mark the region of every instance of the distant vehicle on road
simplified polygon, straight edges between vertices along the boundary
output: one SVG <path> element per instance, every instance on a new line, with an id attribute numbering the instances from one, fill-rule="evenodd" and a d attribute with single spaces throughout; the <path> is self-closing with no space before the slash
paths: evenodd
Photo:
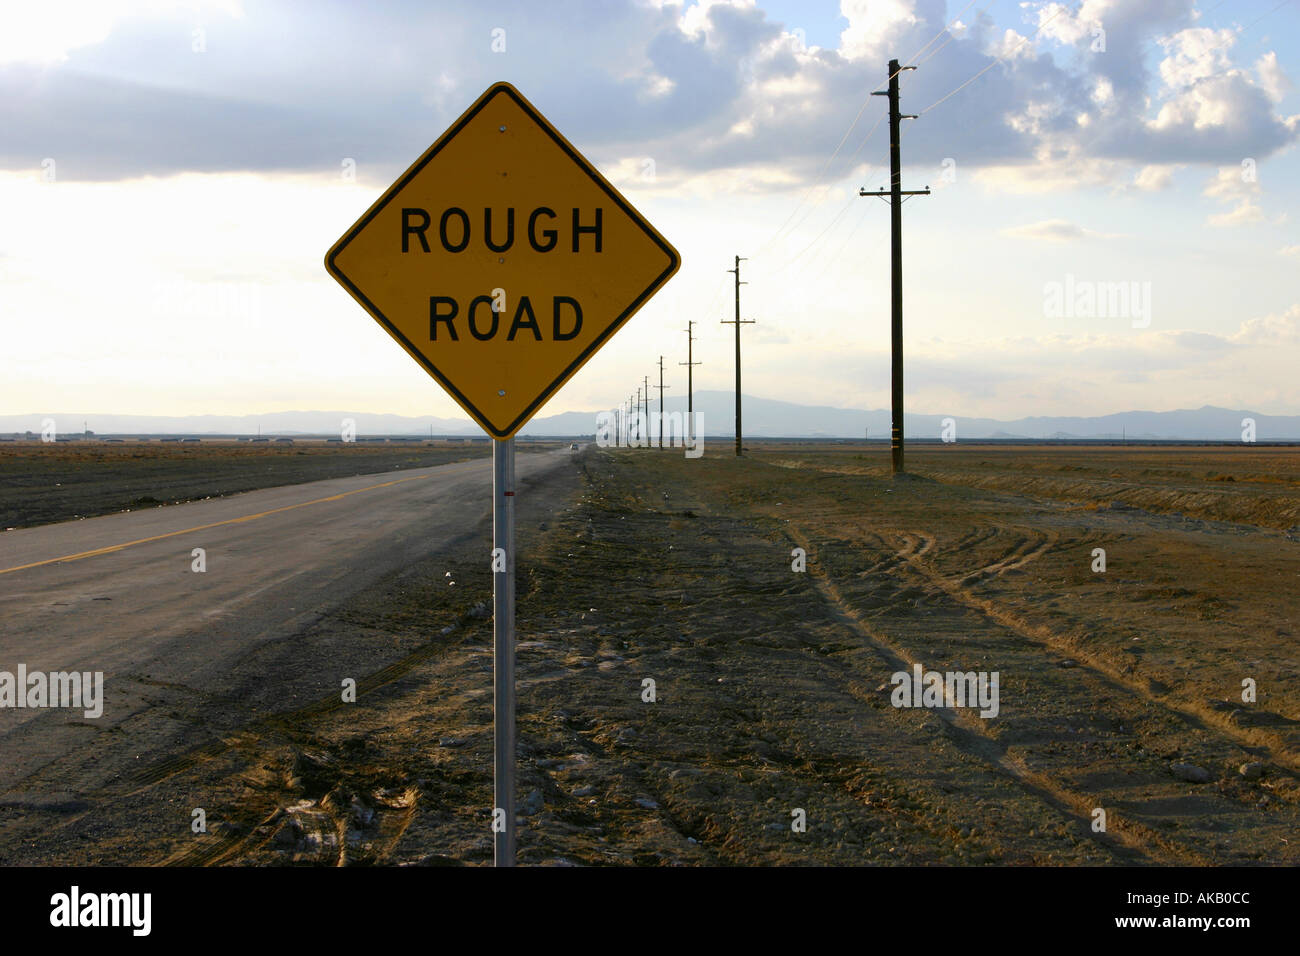
<path id="1" fill-rule="evenodd" d="M 578 450 L 579 445 L 575 442 L 570 444 L 570 450 Z"/>

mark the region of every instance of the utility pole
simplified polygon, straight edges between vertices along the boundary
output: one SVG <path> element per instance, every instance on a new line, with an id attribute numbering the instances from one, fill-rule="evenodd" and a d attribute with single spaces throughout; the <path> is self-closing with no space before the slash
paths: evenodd
<path id="1" fill-rule="evenodd" d="M 891 204 L 891 278 L 892 300 L 891 331 L 891 405 L 892 409 L 891 454 L 892 473 L 896 474 L 904 472 L 904 440 L 903 421 L 904 409 L 903 370 L 902 297 L 902 231 L 901 208 L 904 196 L 929 195 L 930 189 L 906 191 L 901 189 L 900 120 L 918 118 L 913 114 L 901 114 L 899 106 L 899 88 L 898 77 L 902 70 L 915 70 L 914 66 L 900 67 L 898 60 L 889 60 L 888 91 L 876 91 L 871 94 L 889 96 L 890 155 L 891 181 L 888 200 Z M 885 191 L 870 192 L 860 188 L 860 196 L 872 195 L 884 198 Z"/>
<path id="2" fill-rule="evenodd" d="M 688 362 L 679 364 L 688 367 L 688 408 L 687 419 L 684 431 L 687 445 L 693 445 L 693 366 L 703 364 L 693 361 L 692 345 L 695 340 L 692 331 L 695 321 L 688 321 L 688 326 L 686 330 L 688 334 Z"/>
<path id="3" fill-rule="evenodd" d="M 659 391 L 660 416 L 659 425 L 659 435 L 658 444 L 660 449 L 663 449 L 664 414 L 664 390 L 669 387 L 663 384 L 663 356 L 661 355 L 659 361 L 659 373 L 660 383 L 657 387 Z"/>
<path id="4" fill-rule="evenodd" d="M 636 395 L 636 423 L 637 447 L 640 447 L 642 420 L 641 388 L 638 388 Z"/>
<path id="5" fill-rule="evenodd" d="M 747 258 L 736 255 L 735 260 L 735 268 L 727 271 L 735 274 L 735 317 L 733 321 L 722 320 L 722 324 L 734 324 L 736 329 L 735 334 L 735 373 L 736 377 L 735 392 L 735 453 L 737 457 L 742 456 L 741 375 L 741 365 L 740 328 L 742 324 L 753 324 L 755 320 L 740 320 L 740 286 L 747 283 L 740 281 L 740 262 Z"/>
<path id="6" fill-rule="evenodd" d="M 651 442 L 651 435 L 649 432 L 649 395 L 650 387 L 648 384 L 648 376 L 643 376 L 644 392 L 644 408 L 645 420 L 647 424 L 646 446 L 650 448 Z"/>

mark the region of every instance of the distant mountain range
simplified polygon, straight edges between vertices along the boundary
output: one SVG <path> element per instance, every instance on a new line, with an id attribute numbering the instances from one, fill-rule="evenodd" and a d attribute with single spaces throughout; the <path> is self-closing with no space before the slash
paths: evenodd
<path id="1" fill-rule="evenodd" d="M 958 412 L 905 415 L 905 434 L 912 438 L 940 438 L 947 417 L 954 421 L 956 439 L 1147 439 L 1241 441 L 1244 418 L 1254 419 L 1257 440 L 1300 440 L 1300 416 L 1280 416 L 1209 406 L 1164 412 L 1134 411 L 1095 417 L 1029 417 L 1011 421 L 964 417 Z M 40 413 L 0 416 L 0 435 L 40 433 L 45 419 L 52 419 L 61 435 L 76 435 L 85 427 L 99 435 L 258 435 L 269 437 L 301 435 L 338 435 L 344 419 L 354 419 L 357 435 L 482 435 L 481 430 L 467 418 L 415 417 L 335 411 L 291 411 L 245 416 L 147 416 L 77 413 Z M 751 396 L 743 397 L 744 433 L 753 438 L 888 438 L 890 427 L 890 411 L 813 406 Z M 727 391 L 697 391 L 694 401 L 695 413 L 702 416 L 702 435 L 719 438 L 734 435 L 734 393 Z M 521 432 L 523 436 L 575 436 L 595 434 L 596 410 L 537 417 Z M 666 413 L 684 413 L 686 402 L 679 398 L 665 401 Z M 652 413 L 658 410 L 657 402 L 651 401 Z"/>

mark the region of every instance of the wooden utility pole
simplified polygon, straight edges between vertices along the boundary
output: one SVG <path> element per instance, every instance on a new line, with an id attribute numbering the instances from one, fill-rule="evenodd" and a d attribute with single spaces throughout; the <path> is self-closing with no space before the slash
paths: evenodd
<path id="1" fill-rule="evenodd" d="M 898 76 L 904 70 L 915 70 L 914 66 L 900 67 L 898 60 L 889 60 L 888 91 L 877 91 L 872 94 L 889 96 L 890 157 L 891 181 L 888 200 L 891 204 L 891 280 L 892 302 L 891 329 L 891 456 L 892 472 L 896 474 L 904 471 L 904 424 L 902 301 L 902 231 L 901 208 L 904 196 L 930 195 L 929 189 L 907 191 L 901 190 L 900 121 L 907 118 L 917 118 L 915 114 L 900 114 Z M 870 192 L 860 188 L 860 196 L 872 195 L 884 198 L 885 191 Z"/>
<path id="2" fill-rule="evenodd" d="M 692 332 L 694 321 L 688 321 L 688 326 L 686 330 L 688 334 L 688 362 L 679 364 L 688 367 L 688 410 L 684 433 L 687 445 L 693 445 L 693 366 L 703 364 L 693 361 L 692 344 L 695 339 Z"/>
<path id="3" fill-rule="evenodd" d="M 648 376 L 643 376 L 644 392 L 644 409 L 645 421 L 647 426 L 646 445 L 650 448 L 651 439 L 651 435 L 649 431 L 649 395 L 650 387 L 648 384 Z"/>
<path id="4" fill-rule="evenodd" d="M 661 450 L 663 447 L 664 413 L 664 390 L 669 387 L 663 384 L 663 376 L 664 372 L 663 363 L 663 358 L 662 354 L 659 359 L 659 385 L 655 386 L 659 391 L 660 416 L 659 423 L 659 436 L 658 443 Z"/>
<path id="5" fill-rule="evenodd" d="M 755 320 L 740 320 L 740 286 L 747 283 L 740 281 L 740 262 L 747 258 L 736 255 L 734 269 L 727 271 L 735 274 L 735 317 L 733 321 L 722 320 L 722 324 L 735 324 L 735 453 L 738 458 L 743 454 L 741 399 L 741 348 L 740 327 L 744 324 L 753 324 Z"/>

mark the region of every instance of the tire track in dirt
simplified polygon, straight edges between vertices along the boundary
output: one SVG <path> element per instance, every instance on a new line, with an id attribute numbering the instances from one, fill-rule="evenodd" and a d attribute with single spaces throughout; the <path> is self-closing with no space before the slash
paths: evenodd
<path id="1" fill-rule="evenodd" d="M 948 727 L 956 745 L 994 770 L 1013 778 L 1025 790 L 1057 813 L 1074 821 L 1080 833 L 1116 854 L 1116 862 L 1142 861 L 1159 864 L 1208 865 L 1210 861 L 1199 853 L 1165 839 L 1155 831 L 1135 820 L 1115 817 L 1111 828 L 1102 834 L 1092 832 L 1089 823 L 1090 814 L 1097 802 L 1094 796 L 1074 791 L 1008 755 L 1004 744 L 987 731 L 980 718 L 945 707 L 932 710 Z M 896 670 L 906 671 L 921 661 L 907 649 L 865 619 L 842 594 L 833 581 L 819 568 L 810 566 L 810 578 L 825 600 L 832 614 L 845 626 L 857 633 Z M 783 529 L 799 546 L 812 553 L 812 543 L 803 531 L 791 523 Z"/>
<path id="2" fill-rule="evenodd" d="M 736 866 L 744 862 L 731 852 L 725 843 L 716 839 L 717 828 L 709 815 L 681 800 L 668 788 L 657 782 L 656 775 L 643 760 L 633 760 L 628 753 L 619 753 L 619 746 L 608 731 L 603 733 L 599 727 L 582 730 L 565 727 L 566 746 L 562 749 L 571 754 L 581 754 L 594 766 L 600 763 L 621 764 L 620 780 L 648 797 L 660 809 L 659 818 L 684 844 L 693 843 L 695 851 L 704 856 L 703 864 L 713 866 Z M 570 820 L 597 819 L 587 813 L 581 797 L 571 795 L 556 771 L 535 762 L 536 769 L 543 775 L 549 793 L 562 795 L 563 801 L 556 808 Z"/>
<path id="3" fill-rule="evenodd" d="M 613 578 L 657 568 L 621 606 L 613 634 L 631 639 L 627 670 L 660 678 L 660 694 L 672 694 L 676 702 L 646 710 L 610 689 L 582 693 L 585 713 L 601 715 L 595 743 L 606 747 L 572 779 L 568 765 L 559 766 L 538 789 L 548 794 L 538 833 L 540 845 L 553 846 L 565 839 L 551 813 L 570 827 L 603 822 L 605 835 L 627 847 L 618 862 L 677 862 L 674 847 L 692 838 L 705 861 L 729 865 L 771 862 L 901 863 L 1068 862 L 1076 865 L 1154 860 L 1107 844 L 1080 829 L 1078 813 L 1062 813 L 951 741 L 927 715 L 899 713 L 860 685 L 883 667 L 885 658 L 841 624 L 805 577 L 771 561 L 788 539 L 773 522 L 753 522 L 718 508 L 710 518 L 687 522 L 678 538 L 664 533 L 684 516 L 635 504 L 650 498 L 635 487 L 594 507 L 599 551 L 571 555 L 583 564 L 542 562 L 537 593 L 572 606 L 563 589 L 596 573 Z M 544 740 L 548 756 L 578 750 L 596 753 L 544 720 L 521 728 L 521 741 Z M 578 686 L 549 683 L 548 698 L 531 706 L 572 708 Z M 804 837 L 792 837 L 788 809 L 806 807 L 811 830 Z M 586 634 L 588 664 L 609 639 Z M 601 805 L 590 812 L 569 798 L 578 789 Z M 1031 834 L 1029 845 L 997 832 L 1003 826 Z M 612 859 L 593 845 L 579 854 L 595 861 Z M 690 592 L 689 611 L 672 610 L 682 592 Z M 651 586 L 663 575 L 680 582 L 665 590 Z M 634 795 L 650 796 L 651 802 L 638 810 Z M 578 785 L 600 783 L 606 792 Z"/>
<path id="4" fill-rule="evenodd" d="M 217 835 L 175 852 L 161 862 L 160 866 L 215 866 L 264 844 L 271 838 L 260 831 L 272 825 L 282 811 L 281 807 L 275 806 L 274 810 L 265 815 L 261 822 L 248 833 L 223 836 Z"/>
<path id="5" fill-rule="evenodd" d="M 1000 643 L 999 654 L 1020 657 L 1014 641 L 1029 639 L 1033 647 L 1067 651 L 1068 659 L 1044 666 L 1025 657 L 1020 666 L 1021 676 L 1052 690 L 1046 709 L 1035 718 L 1001 728 L 1023 738 L 1008 756 L 1030 755 L 1033 770 L 1042 763 L 1077 791 L 1105 793 L 1108 810 L 1117 805 L 1165 832 L 1187 830 L 1172 844 L 1185 849 L 1190 839 L 1237 862 L 1267 861 L 1294 814 L 1277 798 L 1297 802 L 1296 775 L 1286 764 L 1267 763 L 1276 748 L 1262 748 L 1250 729 L 1229 735 L 1214 732 L 1235 720 L 1296 725 L 1267 711 L 1239 711 L 1224 720 L 1222 702 L 1206 701 L 1215 718 L 1209 721 L 1168 708 L 1161 683 L 1133 688 L 1133 681 L 1106 680 L 1133 671 L 1133 662 L 1122 661 L 1110 676 L 1091 667 L 1091 653 L 1083 660 L 1070 635 L 1027 634 L 988 615 L 978 601 L 957 600 L 951 592 L 1014 573 L 1068 545 L 1070 550 L 1134 537 L 1130 534 L 1073 528 L 1072 509 L 1056 502 L 1003 494 L 991 501 L 920 478 L 905 483 L 870 480 L 858 486 L 828 484 L 827 468 L 801 463 L 784 466 L 813 472 L 795 512 L 772 507 L 760 492 L 731 496 L 740 510 L 757 510 L 787 530 L 796 514 L 795 528 L 817 528 L 821 552 L 847 602 L 868 622 L 888 627 L 880 618 L 907 616 L 918 622 L 930 614 L 944 629 L 930 637 L 907 626 L 908 642 L 923 640 L 960 649 L 966 645 L 945 606 L 961 608 L 1005 634 L 957 652 L 974 653 Z M 957 502 L 961 518 L 983 523 L 978 511 L 992 507 L 1011 518 L 1020 511 L 1056 525 L 1071 524 L 1066 544 L 1051 541 L 1052 529 L 1016 527 L 1034 539 L 992 557 L 976 572 L 951 573 L 950 551 L 959 552 L 967 567 L 979 563 L 980 547 L 932 549 L 917 559 L 917 531 L 899 530 L 889 542 L 870 531 L 885 512 L 908 529 L 908 514 L 928 513 L 931 495 L 938 511 Z M 1170 763 L 1190 756 L 1194 762 L 1266 761 L 1264 783 L 1242 785 L 1253 778 L 1225 768 L 1212 787 L 1180 786 Z M 879 541 L 883 551 L 905 556 L 901 564 L 879 557 L 874 567 L 893 567 L 904 583 L 871 581 L 850 554 L 870 561 L 878 557 L 877 548 L 856 549 L 851 539 Z M 1096 681 L 1101 694 L 1095 701 L 1081 700 L 1071 681 Z M 770 479 L 754 474 L 749 483 L 761 490 Z M 1241 844 L 1218 837 L 1239 832 L 1248 839 Z M 1285 726 L 1276 736 L 1284 750 L 1295 752 L 1285 739 Z M 1253 819 L 1241 832 L 1239 818 L 1244 812 Z M 919 575 L 914 565 L 924 566 L 932 576 Z M 1044 600 L 1047 609 L 1057 605 L 1057 600 Z M 1137 731 L 1124 737 L 1126 724 Z M 1237 759 L 1223 755 L 1240 749 Z M 1133 719 L 1114 720 L 1116 713 Z M 888 478 L 878 469 L 871 475 Z"/>
<path id="6" fill-rule="evenodd" d="M 1065 765 L 1051 743 L 1023 747 L 1026 752 L 1043 751 L 1032 762 L 1044 757 L 1047 764 L 1057 764 L 1056 775 L 1065 775 L 1077 791 L 1080 783 L 1095 783 L 1107 795 L 1107 806 L 1121 805 L 1167 831 L 1198 827 L 1207 850 L 1211 846 L 1239 861 L 1266 860 L 1273 857 L 1267 848 L 1286 828 L 1291 813 L 1270 800 L 1297 801 L 1296 774 L 1284 763 L 1268 762 L 1279 749 L 1294 753 L 1294 739 L 1287 741 L 1285 728 L 1273 737 L 1274 746 L 1261 748 L 1258 734 L 1231 721 L 1264 720 L 1293 727 L 1294 723 L 1264 711 L 1237 712 L 1225 719 L 1223 712 L 1233 709 L 1216 701 L 1206 701 L 1214 717 L 1201 721 L 1202 712 L 1193 707 L 1191 714 L 1163 699 L 1165 690 L 1160 683 L 1134 686 L 1134 680 L 1121 680 L 1132 668 L 1111 667 L 1109 673 L 1092 668 L 1093 655 L 1083 655 L 1071 639 L 1044 629 L 1027 634 L 1013 625 L 1026 622 L 1017 614 L 1017 620 L 998 619 L 986 612 L 980 592 L 968 590 L 978 583 L 990 581 L 1023 568 L 1061 548 L 1060 535 L 1052 529 L 1016 527 L 1024 535 L 1031 535 L 1034 541 L 1017 540 L 1009 553 L 1003 552 L 973 572 L 952 573 L 946 557 L 955 551 L 973 565 L 981 548 L 969 546 L 971 531 L 960 536 L 966 548 L 951 546 L 917 557 L 917 532 L 909 529 L 904 513 L 926 504 L 920 485 L 864 486 L 864 493 L 846 489 L 830 499 L 823 482 L 808 496 L 815 499 L 825 495 L 830 504 L 800 510 L 796 526 L 816 527 L 822 539 L 817 546 L 826 554 L 840 588 L 854 596 L 846 600 L 856 609 L 868 610 L 862 620 L 880 624 L 876 617 L 901 614 L 913 616 L 941 613 L 942 605 L 935 605 L 935 599 L 952 604 L 1004 628 L 1007 634 L 1030 639 L 1034 645 L 1065 652 L 1071 660 L 1058 661 L 1059 667 L 1084 667 L 1062 674 L 1051 668 L 1028 671 L 1028 675 L 1062 691 L 1067 674 L 1083 676 L 1085 671 L 1099 679 L 1120 677 L 1113 688 L 1141 705 L 1142 710 L 1112 711 L 1113 704 L 1093 713 L 1092 708 L 1046 714 L 1049 726 L 1054 715 L 1061 736 L 1057 737 L 1068 750 L 1076 739 L 1083 745 L 1076 768 Z M 1218 778 L 1215 789 L 1169 787 L 1168 782 L 1174 777 L 1167 762 L 1163 768 L 1166 787 L 1151 779 L 1146 787 L 1123 788 L 1123 774 L 1134 775 L 1134 766 L 1150 765 L 1150 755 L 1164 751 L 1166 760 L 1185 759 L 1187 752 L 1213 760 L 1239 748 L 1246 762 L 1264 760 L 1269 783 L 1243 787 L 1235 769 Z M 876 561 L 876 567 L 900 567 L 902 579 L 918 579 L 918 587 L 864 587 L 873 574 L 860 574 L 844 560 L 845 537 L 879 541 L 883 549 L 904 557 L 900 565 L 891 565 L 887 558 Z M 1100 715 L 1104 725 L 1107 713 L 1127 713 L 1136 719 L 1122 722 L 1142 729 L 1128 746 L 1144 752 L 1144 759 L 1135 765 L 1124 749 L 1123 740 L 1109 732 L 1072 739 L 1062 734 L 1086 734 L 1086 730 L 1072 726 L 1082 720 L 1095 723 Z M 1256 842 L 1236 850 L 1235 844 L 1215 839 L 1219 831 L 1237 829 L 1232 819 L 1244 811 L 1260 821 L 1247 829 Z M 1118 538 L 1114 531 L 1072 529 L 1067 544 L 1070 549 L 1089 548 L 1096 542 L 1108 543 Z M 890 541 L 866 529 L 877 523 L 878 507 L 898 514 L 902 530 L 892 532 Z M 1063 509 L 1055 502 L 1027 501 L 1021 498 L 1015 508 L 1031 509 L 1047 521 L 1060 522 Z M 867 501 L 869 511 L 847 511 L 838 501 Z M 760 506 L 766 516 L 791 525 L 782 512 Z M 939 643 L 956 641 L 960 647 L 961 635 L 949 633 L 935 639 Z M 1171 722 L 1184 729 L 1172 734 L 1160 721 Z M 1109 766 L 1095 757 L 1098 751 L 1112 755 Z M 990 504 L 960 497 L 978 509 Z M 1214 734 L 1216 730 L 1226 727 L 1237 733 Z M 918 565 L 928 570 L 928 576 L 915 573 Z M 1111 801 L 1110 794 L 1122 797 L 1125 802 Z M 999 501 L 991 503 L 1001 511 L 1005 508 Z M 1062 700 L 1074 699 L 1078 694 L 1069 693 Z M 844 533 L 847 526 L 860 535 Z M 1143 710 L 1154 717 L 1142 720 Z M 1023 761 L 1014 751 L 1009 757 Z M 1034 738 L 1031 722 L 1028 739 Z M 1113 784 L 1121 785 L 1121 791 L 1114 791 Z M 916 489 L 898 495 L 903 488 Z M 961 600 L 954 592 L 966 592 Z M 1171 739 L 1179 745 L 1171 749 Z M 1120 534 L 1120 540 L 1133 536 Z M 838 550 L 838 559 L 830 558 Z"/>
<path id="7" fill-rule="evenodd" d="M 950 597 L 1030 640 L 1067 654 L 1074 660 L 1153 705 L 1177 717 L 1193 728 L 1206 729 L 1207 725 L 1245 749 L 1266 749 L 1270 760 L 1293 771 L 1300 767 L 1300 756 L 1292 750 L 1286 738 L 1261 728 L 1238 728 L 1220 714 L 1165 695 L 1157 696 L 1145 682 L 1140 683 L 1129 678 L 1123 671 L 1059 636 L 1049 628 L 1029 622 L 1020 614 L 968 589 L 969 581 L 987 576 L 989 567 L 957 580 L 924 563 L 915 553 L 908 553 L 902 559 L 922 577 Z M 1017 569 L 1051 548 L 1046 544 L 1016 562 L 1006 563 L 996 573 Z"/>
<path id="8" fill-rule="evenodd" d="M 1008 571 L 1022 568 L 1056 546 L 1060 539 L 1059 533 L 1053 531 L 1039 532 L 1025 528 L 1027 536 L 1021 539 L 1014 548 L 1011 554 L 1002 559 L 971 572 L 953 579 L 963 586 L 967 586 L 984 578 L 998 576 Z M 1041 538 L 1036 545 L 1034 542 L 1035 537 Z M 918 558 L 922 555 L 912 555 Z"/>
<path id="9" fill-rule="evenodd" d="M 336 692 L 289 711 L 282 711 L 243 724 L 239 730 L 189 748 L 177 754 L 156 761 L 127 777 L 83 793 L 84 810 L 60 818 L 52 827 L 62 830 L 75 829 L 98 813 L 97 804 L 104 800 L 120 801 L 139 798 L 172 779 L 215 762 L 232 752 L 244 753 L 250 762 L 302 736 L 299 728 L 320 718 L 339 713 L 350 706 Z M 412 670 L 453 651 L 464 638 L 464 628 L 478 621 L 479 615 L 471 610 L 457 617 L 450 631 L 357 681 L 358 700 L 381 691 L 406 677 Z M 207 861 L 220 862 L 254 846 L 247 835 L 220 836 L 210 835 L 199 846 L 185 849 L 166 862 L 178 865 L 207 865 Z M 46 780 L 57 772 L 60 762 L 56 758 L 3 791 L 7 795 L 50 788 Z M 247 816 L 249 811 L 274 813 L 284 809 L 276 802 L 264 802 L 240 810 L 240 816 Z M 162 683 L 140 678 L 142 684 Z M 190 691 L 201 700 L 209 696 Z"/>

